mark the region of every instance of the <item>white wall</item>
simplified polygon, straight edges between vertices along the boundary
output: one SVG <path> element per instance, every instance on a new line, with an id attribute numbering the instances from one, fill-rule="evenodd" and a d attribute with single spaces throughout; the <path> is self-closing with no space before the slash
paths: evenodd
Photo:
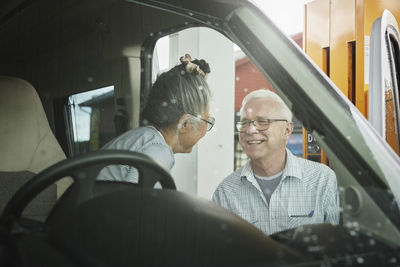
<path id="1" fill-rule="evenodd" d="M 171 67 L 179 63 L 179 57 L 188 52 L 193 58 L 203 58 L 210 64 L 211 72 L 208 78 L 208 82 L 213 92 L 213 97 L 211 105 L 210 114 L 216 118 L 216 124 L 212 130 L 202 139 L 198 143 L 190 154 L 176 154 L 176 162 L 172 171 L 178 190 L 196 194 L 199 196 L 210 199 L 216 187 L 220 181 L 233 171 L 234 155 L 234 79 L 235 72 L 234 65 L 234 54 L 233 43 L 221 34 L 213 30 L 206 28 L 195 28 L 182 31 L 170 37 L 170 57 L 169 61 Z"/>

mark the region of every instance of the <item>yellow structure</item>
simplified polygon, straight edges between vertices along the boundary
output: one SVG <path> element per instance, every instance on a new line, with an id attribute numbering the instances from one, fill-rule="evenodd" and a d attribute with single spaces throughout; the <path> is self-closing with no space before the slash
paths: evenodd
<path id="1" fill-rule="evenodd" d="M 395 17 L 398 22 L 400 22 L 400 0 L 316 0 L 305 5 L 305 22 L 303 44 L 303 49 L 313 60 L 331 79 L 344 94 L 351 100 L 364 116 L 368 118 L 368 89 L 369 67 L 369 43 L 372 26 L 375 20 L 380 17 L 385 9 L 389 10 Z M 304 146 L 303 151 L 303 155 L 307 158 L 311 156 L 308 150 L 308 146 Z M 326 158 L 321 150 L 321 162 L 326 163 Z M 307 144 L 307 134 L 304 129 L 304 144 Z"/>

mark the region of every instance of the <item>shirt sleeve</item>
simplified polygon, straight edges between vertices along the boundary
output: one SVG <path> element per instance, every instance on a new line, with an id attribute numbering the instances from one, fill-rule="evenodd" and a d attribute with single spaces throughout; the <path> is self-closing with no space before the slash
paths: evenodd
<path id="1" fill-rule="evenodd" d="M 142 153 L 148 156 L 163 167 L 169 172 L 172 168 L 174 163 L 173 155 L 167 146 L 162 144 L 154 143 L 144 149 L 138 150 L 138 152 Z M 125 179 L 123 180 L 134 183 L 138 183 L 139 174 L 137 169 L 131 166 L 124 165 L 120 167 L 124 168 L 126 175 L 124 175 Z"/>
<path id="2" fill-rule="evenodd" d="M 229 197 L 227 196 L 226 192 L 226 188 L 224 187 L 224 183 L 222 182 L 217 188 L 214 193 L 212 197 L 212 201 L 217 204 L 224 208 L 229 210 L 232 211 L 230 203 L 230 201 L 233 201 L 233 196 Z"/>
<path id="3" fill-rule="evenodd" d="M 328 178 L 327 189 L 324 200 L 324 204 L 323 205 L 325 213 L 324 216 L 324 220 L 326 223 L 330 223 L 335 225 L 339 224 L 340 214 L 340 207 L 339 194 L 336 175 L 335 174 L 331 169 L 328 174 Z"/>
<path id="4" fill-rule="evenodd" d="M 212 199 L 213 203 L 214 202 L 220 205 L 222 204 L 220 204 L 221 202 L 220 198 L 219 185 L 213 194 Z"/>

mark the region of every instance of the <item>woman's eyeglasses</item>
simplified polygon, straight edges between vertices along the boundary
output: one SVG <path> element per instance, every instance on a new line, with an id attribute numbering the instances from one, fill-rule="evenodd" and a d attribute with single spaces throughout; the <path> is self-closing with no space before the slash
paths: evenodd
<path id="1" fill-rule="evenodd" d="M 207 123 L 207 131 L 210 131 L 213 127 L 215 123 L 215 118 L 210 116 L 208 120 L 204 119 L 199 115 L 195 116 L 197 115 L 190 114 L 193 116 Z"/>

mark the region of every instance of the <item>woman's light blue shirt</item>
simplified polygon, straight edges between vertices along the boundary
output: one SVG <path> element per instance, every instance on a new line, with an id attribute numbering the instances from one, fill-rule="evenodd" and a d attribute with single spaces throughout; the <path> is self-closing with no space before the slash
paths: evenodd
<path id="1" fill-rule="evenodd" d="M 106 144 L 102 149 L 115 149 L 128 150 L 143 153 L 150 157 L 169 171 L 173 168 L 175 160 L 172 149 L 166 142 L 164 138 L 156 128 L 149 126 L 141 127 L 128 131 Z M 97 180 L 118 181 L 137 183 L 138 181 L 138 171 L 133 167 L 126 165 L 111 165 L 104 168 L 98 175 Z"/>

